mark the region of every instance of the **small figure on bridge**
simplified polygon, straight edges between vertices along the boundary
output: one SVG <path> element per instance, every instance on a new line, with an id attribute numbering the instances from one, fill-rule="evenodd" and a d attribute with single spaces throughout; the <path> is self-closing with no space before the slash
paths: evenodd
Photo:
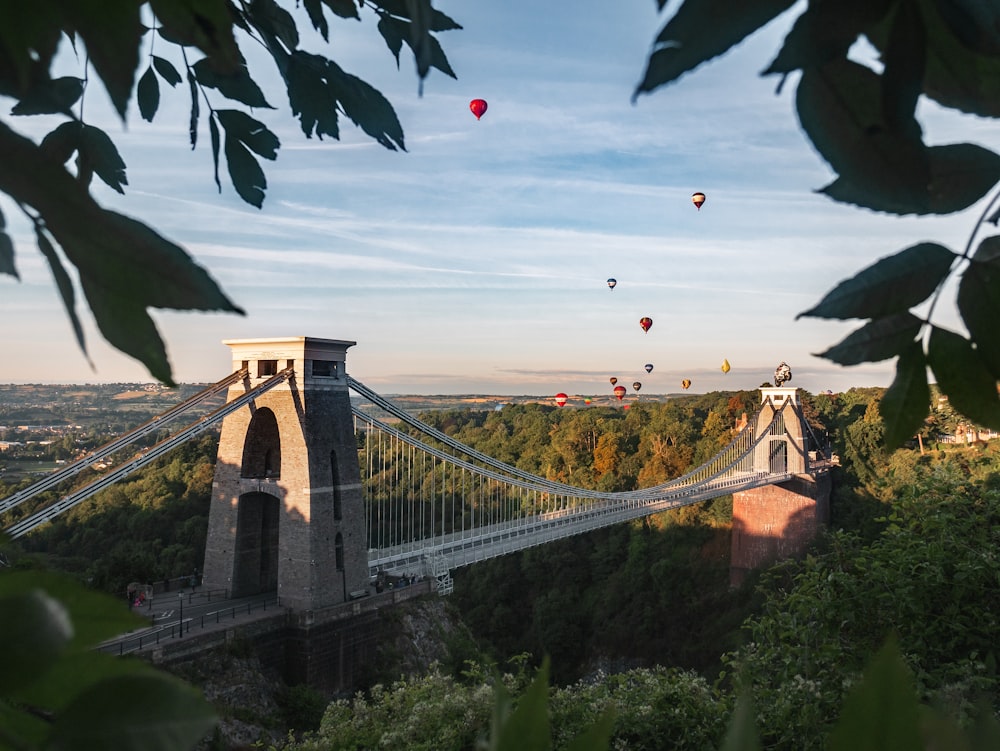
<path id="1" fill-rule="evenodd" d="M 781 362 L 775 371 L 774 382 L 775 387 L 780 387 L 782 384 L 791 380 L 792 376 L 790 368 L 786 362 Z"/>

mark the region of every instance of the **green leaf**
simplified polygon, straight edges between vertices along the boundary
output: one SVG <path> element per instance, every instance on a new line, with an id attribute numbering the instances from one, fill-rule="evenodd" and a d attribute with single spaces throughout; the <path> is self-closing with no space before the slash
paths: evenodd
<path id="1" fill-rule="evenodd" d="M 261 122 L 238 110 L 215 110 L 219 122 L 226 131 L 227 139 L 234 138 L 245 144 L 248 148 L 258 155 L 271 160 L 276 158 L 280 142 L 276 136 Z"/>
<path id="2" fill-rule="evenodd" d="M 730 720 L 721 751 L 760 751 L 761 747 L 758 730 L 754 720 L 755 715 L 752 701 L 748 695 L 741 695 L 737 700 L 733 715 Z"/>
<path id="3" fill-rule="evenodd" d="M 67 76 L 54 79 L 45 78 L 35 83 L 11 110 L 11 115 L 27 116 L 45 114 L 71 114 L 71 108 L 79 100 L 83 93 L 84 84 L 83 79 Z"/>
<path id="4" fill-rule="evenodd" d="M 957 296 L 957 304 L 964 323 L 977 347 L 977 351 L 987 364 L 994 375 L 1000 377 L 1000 341 L 996 335 L 997 321 L 1000 321 L 1000 236 L 991 236 L 982 241 L 973 255 L 961 278 Z"/>
<path id="5" fill-rule="evenodd" d="M 62 36 L 63 19 L 62 9 L 53 3 L 44 3 L 33 5 L 29 14 L 21 3 L 0 3 L 0 49 L 4 49 L 5 65 L 10 74 L 0 77 L 0 93 L 16 98 L 22 97 L 29 88 L 35 72 L 48 71 Z"/>
<path id="6" fill-rule="evenodd" d="M 287 50 L 295 50 L 299 45 L 299 37 L 296 25 L 290 13 L 272 0 L 253 0 L 249 7 L 249 17 L 252 22 L 266 33 L 275 37 L 282 43 Z"/>
<path id="7" fill-rule="evenodd" d="M 368 135 L 389 150 L 405 149 L 403 130 L 389 101 L 376 89 L 357 77 L 347 73 L 330 60 L 327 66 L 327 80 L 346 115 Z"/>
<path id="8" fill-rule="evenodd" d="M 60 245 L 66 259 L 76 267 L 87 294 L 118 295 L 150 306 L 192 310 L 222 310 L 241 313 L 226 297 L 207 273 L 191 259 L 185 251 L 140 222 L 100 207 L 82 184 L 28 139 L 14 132 L 0 120 L 0 151 L 4 157 L 0 174 L 0 184 L 13 199 L 35 208 L 49 235 Z M 73 309 L 72 286 L 48 239 L 42 234 L 39 246 L 49 260 L 79 337 L 83 334 Z"/>
<path id="9" fill-rule="evenodd" d="M 428 41 L 431 53 L 431 66 L 451 77 L 457 79 L 457 76 L 451 67 L 440 44 L 436 38 L 429 36 Z"/>
<path id="10" fill-rule="evenodd" d="M 19 279 L 15 264 L 15 252 L 12 240 L 5 230 L 6 226 L 5 219 L 1 210 L 0 213 L 0 273 L 9 275 Z"/>
<path id="11" fill-rule="evenodd" d="M 137 100 L 141 117 L 148 122 L 152 121 L 158 108 L 160 95 L 158 82 L 152 64 L 140 78 L 137 87 Z"/>
<path id="12" fill-rule="evenodd" d="M 866 362 L 876 362 L 898 356 L 913 343 L 920 331 L 922 324 L 921 320 L 907 311 L 875 319 L 853 332 L 840 343 L 817 355 L 844 366 L 855 365 Z"/>
<path id="13" fill-rule="evenodd" d="M 83 693 L 60 714 L 53 725 L 51 739 L 52 747 L 73 751 L 77 749 L 114 749 L 118 751 L 173 751 L 184 748 L 192 748 L 209 733 L 217 721 L 209 704 L 192 688 L 165 674 L 123 676 L 102 681 Z"/>
<path id="14" fill-rule="evenodd" d="M 610 748 L 611 738 L 613 734 L 616 714 L 613 708 L 607 708 L 593 724 L 585 728 L 566 745 L 565 751 L 605 751 Z"/>
<path id="15" fill-rule="evenodd" d="M 921 0 L 919 4 L 925 19 L 928 55 L 923 84 L 925 94 L 940 104 L 966 113 L 995 118 L 1000 116 L 1000 58 L 974 51 L 955 35 L 954 29 L 938 13 L 944 5 L 933 0 Z"/>
<path id="16" fill-rule="evenodd" d="M 846 319 L 855 318 L 879 318 L 905 311 L 925 300 L 945 278 L 956 256 L 952 251 L 935 243 L 921 243 L 882 259 L 851 278 L 841 282 L 814 307 L 798 315 L 822 318 Z"/>
<path id="17" fill-rule="evenodd" d="M 878 205 L 878 210 L 889 210 L 898 214 L 927 213 L 927 186 L 930 180 L 929 158 L 919 136 L 919 127 L 912 118 L 908 126 L 890 128 L 884 117 L 881 79 L 868 68 L 849 60 L 835 60 L 819 68 L 809 68 L 804 71 L 797 88 L 796 107 L 802 127 L 820 154 L 840 177 L 841 181 L 821 191 L 836 199 L 865 206 Z M 863 192 L 857 199 L 844 198 L 846 189 Z"/>
<path id="18" fill-rule="evenodd" d="M 914 3 L 898 3 L 891 24 L 887 47 L 882 57 L 884 65 L 882 106 L 885 120 L 890 130 L 919 138 L 920 133 L 914 116 L 917 102 L 921 93 L 926 59 L 926 35 L 921 16 Z"/>
<path id="19" fill-rule="evenodd" d="M 920 714 L 913 681 L 893 641 L 882 648 L 865 670 L 863 681 L 849 693 L 837 724 L 830 735 L 830 751 L 883 751 L 888 748 L 897 751 L 924 751 L 919 729 Z"/>
<path id="20" fill-rule="evenodd" d="M 80 321 L 75 310 L 75 292 L 71 280 L 54 248 L 42 228 L 36 224 L 35 229 L 36 239 L 39 249 L 49 265 L 65 308 L 70 319 L 78 345 L 83 353 L 87 354 L 84 335 Z"/>
<path id="21" fill-rule="evenodd" d="M 191 108 L 189 124 L 189 134 L 192 150 L 195 148 L 197 141 L 197 136 L 199 113 L 199 93 L 197 81 L 192 71 L 188 68 L 187 75 L 191 98 Z"/>
<path id="22" fill-rule="evenodd" d="M 490 751 L 546 751 L 551 748 L 551 734 L 548 713 L 548 696 L 549 686 L 548 679 L 549 663 L 546 657 L 535 678 L 521 696 L 514 711 L 497 723 L 495 718 L 503 716 L 503 697 L 498 693 L 498 710 L 494 715 L 494 722 L 488 747 Z"/>
<path id="23" fill-rule="evenodd" d="M 248 203 L 261 209 L 267 186 L 266 178 L 263 171 L 249 150 L 235 138 L 227 136 L 224 147 L 227 165 L 231 180 L 239 196 Z"/>
<path id="24" fill-rule="evenodd" d="M 429 22 L 429 29 L 432 31 L 442 31 L 463 28 L 452 19 L 445 14 L 435 9 L 431 9 L 431 14 Z M 402 18 L 411 19 L 411 7 L 407 0 L 378 0 L 377 4 L 393 15 Z"/>
<path id="25" fill-rule="evenodd" d="M 175 87 L 177 84 L 181 83 L 182 79 L 179 73 L 173 65 L 167 60 L 161 57 L 152 55 L 152 64 L 156 71 L 171 87 Z"/>
<path id="26" fill-rule="evenodd" d="M 430 0 L 405 0 L 410 18 L 410 33 L 407 40 L 414 55 L 419 78 L 423 80 L 429 72 L 432 58 L 432 52 L 430 42 L 431 38 L 429 29 L 431 9 Z"/>
<path id="27" fill-rule="evenodd" d="M 938 386 L 948 398 L 952 407 L 980 426 L 1000 429 L 1000 401 L 997 390 L 997 381 L 969 340 L 955 333 L 934 326 L 931 330 L 927 351 L 928 362 L 937 379 Z"/>
<path id="28" fill-rule="evenodd" d="M 179 246 L 164 238 L 147 226 L 129 217 L 107 210 L 103 210 L 96 224 L 103 234 L 99 241 L 91 241 L 85 246 L 75 245 L 71 256 L 69 242 L 61 241 L 63 249 L 79 269 L 81 281 L 108 298 L 121 297 L 139 301 L 143 306 L 165 309 L 243 312 L 225 296 L 210 275 Z"/>
<path id="29" fill-rule="evenodd" d="M 114 144 L 104 131 L 90 125 L 84 125 L 81 130 L 79 149 L 80 158 L 110 187 L 123 195 L 123 186 L 128 184 L 126 176 L 126 166 Z"/>
<path id="30" fill-rule="evenodd" d="M 216 89 L 226 97 L 255 108 L 273 108 L 265 99 L 263 93 L 257 84 L 250 76 L 247 66 L 243 63 L 233 72 L 223 75 L 212 69 L 211 63 L 206 57 L 192 65 L 195 76 L 200 84 L 207 87 Z"/>
<path id="31" fill-rule="evenodd" d="M 1000 14 L 995 4 L 986 0 L 948 0 L 936 3 L 941 16 L 957 39 L 970 50 L 990 55 L 1000 55 Z"/>
<path id="32" fill-rule="evenodd" d="M 165 346 L 143 302 L 118 290 L 118 294 L 107 295 L 105 288 L 85 278 L 81 283 L 97 325 L 105 339 L 116 348 L 143 363 L 154 378 L 171 387 L 175 385 Z"/>
<path id="33" fill-rule="evenodd" d="M 101 79 L 119 116 L 124 120 L 129 99 L 131 95 L 139 62 L 139 54 L 143 29 L 140 17 L 140 4 L 133 0 L 76 0 L 70 3 L 63 3 L 71 29 L 76 31 L 86 46 L 88 60 Z"/>
<path id="34" fill-rule="evenodd" d="M 76 120 L 71 120 L 61 124 L 43 138 L 40 144 L 41 150 L 60 164 L 65 164 L 79 148 L 83 124 Z"/>
<path id="35" fill-rule="evenodd" d="M 930 162 L 929 208 L 932 213 L 943 214 L 964 210 L 985 196 L 1000 180 L 1000 155 L 975 144 L 963 143 L 931 147 L 928 151 Z"/>
<path id="36" fill-rule="evenodd" d="M 880 408 L 885 428 L 884 439 L 887 449 L 892 450 L 919 432 L 928 414 L 930 402 L 930 392 L 927 380 L 927 363 L 920 343 L 913 341 L 910 346 L 901 352 L 896 364 L 896 374 L 894 380 L 881 399 Z"/>
<path id="37" fill-rule="evenodd" d="M 382 16 L 377 24 L 377 28 L 396 60 L 398 69 L 400 60 L 399 57 L 403 42 L 408 37 L 408 27 L 407 23 L 398 19 L 388 16 Z"/>
<path id="38" fill-rule="evenodd" d="M 843 0 L 836 4 L 817 3 L 809 5 L 799 16 L 785 39 L 777 57 L 762 74 L 786 73 L 802 68 L 820 66 L 835 58 L 844 56 L 867 26 L 883 17 L 891 6 L 889 0 Z"/>
<path id="39" fill-rule="evenodd" d="M 303 0 L 303 5 L 313 26 L 320 34 L 325 42 L 329 42 L 329 28 L 325 16 L 323 12 L 321 0 Z M 353 0 L 347 0 L 353 10 L 355 6 Z"/>
<path id="40" fill-rule="evenodd" d="M 314 133 L 321 139 L 325 134 L 339 140 L 339 130 L 336 92 L 328 84 L 324 76 L 327 60 L 323 57 L 297 50 L 289 56 L 286 78 L 289 101 L 293 114 L 299 118 L 301 129 L 308 139 Z"/>
<path id="41" fill-rule="evenodd" d="M 645 73 L 633 95 L 633 102 L 640 93 L 646 93 L 673 81 L 703 63 L 722 54 L 795 4 L 793 0 L 749 0 L 745 2 L 733 3 L 728 0 L 686 0 L 658 34 L 653 51 L 648 60 Z"/>
<path id="42" fill-rule="evenodd" d="M 917 196 L 916 190 L 903 193 L 892 192 L 879 182 L 854 182 L 842 177 L 819 191 L 838 201 L 874 210 L 898 214 L 946 214 L 966 209 L 984 196 L 1000 178 L 1000 157 L 988 150 L 972 144 L 954 144 L 934 147 L 925 150 L 929 172 L 923 195 Z"/>
<path id="43" fill-rule="evenodd" d="M 221 74 L 235 72 L 244 61 L 238 50 L 233 30 L 233 21 L 228 0 L 150 0 L 150 5 L 161 26 L 159 33 L 164 39 L 185 46 L 196 46 L 210 58 L 215 71 Z"/>
<path id="44" fill-rule="evenodd" d="M 74 652 L 84 651 L 89 652 L 102 641 L 134 629 L 145 621 L 124 607 L 121 601 L 105 593 L 89 589 L 65 574 L 35 570 L 10 572 L 0 574 L 0 597 L 29 593 L 39 589 L 59 602 L 68 612 L 73 628 L 73 635 L 70 649 Z"/>
<path id="45" fill-rule="evenodd" d="M 333 13 L 339 17 L 349 19 L 360 19 L 357 6 L 353 0 L 323 0 L 323 4 L 330 8 Z"/>
<path id="46" fill-rule="evenodd" d="M 213 172 L 215 182 L 220 193 L 221 193 L 221 182 L 219 176 L 220 133 L 215 118 L 210 116 L 209 121 L 210 137 L 213 160 Z"/>
<path id="47" fill-rule="evenodd" d="M 0 689 L 5 696 L 29 683 L 55 663 L 72 638 L 73 630 L 68 613 L 60 603 L 38 588 L 29 592 L 0 597 L 0 611 L 8 615 L 0 621 Z"/>

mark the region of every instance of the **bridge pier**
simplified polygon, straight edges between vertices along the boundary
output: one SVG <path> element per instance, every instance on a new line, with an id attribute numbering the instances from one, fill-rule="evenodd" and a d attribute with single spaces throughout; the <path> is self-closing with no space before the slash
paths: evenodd
<path id="1" fill-rule="evenodd" d="M 247 378 L 229 388 L 230 401 L 252 388 L 287 371 L 289 378 L 223 419 L 213 487 L 204 568 L 204 586 L 227 589 L 233 598 L 276 591 L 281 605 L 294 611 L 314 611 L 348 601 L 352 595 L 368 592 L 368 563 L 363 501 L 345 364 L 347 350 L 354 342 L 306 337 L 230 340 L 234 369 L 247 368 Z"/>
<path id="2" fill-rule="evenodd" d="M 810 471 L 810 457 L 796 388 L 761 388 L 762 407 L 757 419 L 757 434 L 761 435 L 778 412 L 784 428 L 784 438 L 776 438 L 759 445 L 754 457 L 755 469 L 774 473 L 789 472 L 792 478 L 783 482 L 733 493 L 733 504 L 730 579 L 731 586 L 740 586 L 749 572 L 772 562 L 802 553 L 829 519 L 831 482 L 829 472 Z"/>

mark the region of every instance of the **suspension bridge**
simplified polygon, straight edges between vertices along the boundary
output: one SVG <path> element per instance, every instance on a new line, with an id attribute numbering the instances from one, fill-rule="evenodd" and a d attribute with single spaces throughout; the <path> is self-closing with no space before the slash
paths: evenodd
<path id="1" fill-rule="evenodd" d="M 0 515 L 55 489 L 98 461 L 111 460 L 148 435 L 158 433 L 225 391 L 226 404 L 174 430 L 152 447 L 133 454 L 96 479 L 61 496 L 5 527 L 13 539 L 27 534 L 205 430 L 222 425 L 204 569 L 206 585 L 224 588 L 237 597 L 276 590 L 280 604 L 293 610 L 310 611 L 367 595 L 376 576 L 432 576 L 441 594 L 451 592 L 453 569 L 599 528 L 724 495 L 749 498 L 749 491 L 815 478 L 829 470 L 831 457 L 822 451 L 803 418 L 795 388 L 763 388 L 760 409 L 716 456 L 683 476 L 658 486 L 621 492 L 601 492 L 568 485 L 526 472 L 467 446 L 423 422 L 346 373 L 346 350 L 355 342 L 295 336 L 287 339 L 225 341 L 233 352 L 234 372 L 200 393 L 40 481 L 0 501 Z M 795 514 L 818 499 L 794 503 Z"/>

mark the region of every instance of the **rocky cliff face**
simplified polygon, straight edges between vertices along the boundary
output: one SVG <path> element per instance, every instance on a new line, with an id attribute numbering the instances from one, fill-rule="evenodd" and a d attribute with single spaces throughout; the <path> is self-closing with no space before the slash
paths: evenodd
<path id="1" fill-rule="evenodd" d="M 310 708 L 303 705 L 314 704 L 317 711 L 335 697 L 325 697 L 306 689 L 288 687 L 276 672 L 263 667 L 249 641 L 236 639 L 225 647 L 199 655 L 197 659 L 174 664 L 167 669 L 201 689 L 220 715 L 219 733 L 204 743 L 204 749 L 233 751 L 250 747 L 258 741 L 272 743 L 286 738 L 289 732 L 312 729 L 303 725 Z M 462 666 L 464 659 L 476 657 L 473 638 L 445 600 L 434 594 L 413 600 L 382 611 L 377 658 L 365 673 L 365 685 L 354 687 L 359 691 L 376 682 L 390 682 L 404 676 L 421 675 L 436 661 L 448 669 Z"/>

